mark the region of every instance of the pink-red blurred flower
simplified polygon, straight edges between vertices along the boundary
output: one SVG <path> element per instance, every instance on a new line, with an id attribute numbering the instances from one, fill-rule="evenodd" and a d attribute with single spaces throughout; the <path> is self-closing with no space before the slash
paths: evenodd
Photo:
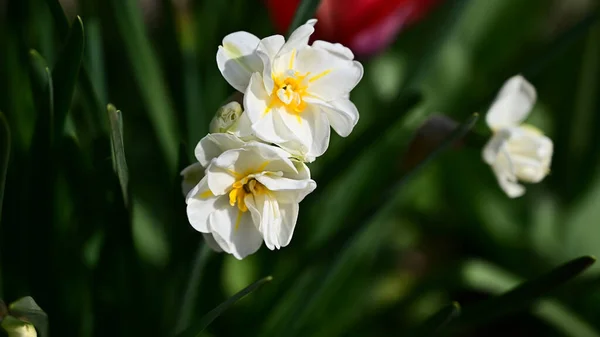
<path id="1" fill-rule="evenodd" d="M 403 28 L 419 20 L 433 9 L 441 0 L 322 0 L 315 17 L 319 20 L 313 38 L 333 42 L 337 42 L 347 46 L 360 56 L 369 55 L 377 52 L 388 46 Z M 280 33 L 285 35 L 301 0 L 265 0 L 272 20 Z"/>

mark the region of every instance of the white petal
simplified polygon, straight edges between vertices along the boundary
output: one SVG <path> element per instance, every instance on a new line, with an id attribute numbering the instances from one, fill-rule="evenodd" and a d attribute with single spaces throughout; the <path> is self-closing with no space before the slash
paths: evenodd
<path id="1" fill-rule="evenodd" d="M 233 87 L 240 92 L 244 92 L 249 82 L 252 73 L 263 71 L 262 61 L 255 51 L 260 41 L 257 37 L 247 32 L 240 31 L 227 35 L 223 40 L 223 45 L 219 47 L 217 54 L 217 61 L 218 67 L 226 81 Z"/>
<path id="2" fill-rule="evenodd" d="M 262 73 L 265 88 L 267 92 L 272 92 L 274 85 L 271 73 L 272 71 L 272 61 L 285 43 L 284 37 L 280 35 L 274 35 L 261 40 L 257 49 L 257 55 L 261 58 L 263 65 L 263 75 Z"/>
<path id="3" fill-rule="evenodd" d="M 307 108 L 299 114 L 283 112 L 279 114 L 287 128 L 295 135 L 291 139 L 297 139 L 303 147 L 308 148 L 307 155 L 313 157 L 319 157 L 326 151 L 329 144 L 330 130 L 330 126 L 326 116 L 317 105 L 307 104 Z"/>
<path id="4" fill-rule="evenodd" d="M 233 134 L 225 133 L 216 133 L 214 134 L 209 134 L 202 139 L 201 139 L 195 149 L 195 155 L 201 166 L 207 167 L 210 164 L 211 160 L 217 157 L 225 151 L 231 149 L 240 147 L 245 143 Z"/>
<path id="5" fill-rule="evenodd" d="M 245 93 L 243 102 L 244 104 L 244 109 L 251 123 L 255 123 L 269 112 L 268 105 L 270 98 L 270 94 L 265 90 L 261 74 L 255 73 L 251 77 L 247 90 Z"/>
<path id="6" fill-rule="evenodd" d="M 295 70 L 303 74 L 310 73 L 308 77 L 309 84 L 307 89 L 308 93 L 325 101 L 330 101 L 345 97 L 356 86 L 363 76 L 363 67 L 359 62 L 347 60 L 336 56 L 324 50 L 308 47 L 297 52 L 295 64 Z"/>
<path id="7" fill-rule="evenodd" d="M 208 220 L 209 216 L 216 208 L 216 204 L 221 198 L 214 196 L 208 187 L 206 176 L 189 194 L 189 198 L 186 200 L 187 206 L 186 212 L 187 212 L 188 219 L 193 228 L 200 232 L 207 233 L 209 232 L 208 225 Z"/>
<path id="8" fill-rule="evenodd" d="M 330 125 L 326 114 L 321 111 L 314 109 L 312 119 L 311 119 L 310 115 L 303 117 L 311 127 L 313 134 L 312 145 L 308 153 L 309 157 L 310 156 L 318 157 L 325 153 L 329 145 L 330 133 Z M 306 110 L 311 111 L 311 108 Z"/>
<path id="9" fill-rule="evenodd" d="M 255 178 L 257 180 L 271 191 L 297 191 L 302 192 L 303 195 L 298 202 L 306 195 L 311 192 L 316 187 L 316 183 L 312 180 L 308 179 L 302 180 L 290 179 L 292 178 L 278 176 L 271 174 L 266 174 Z"/>
<path id="10" fill-rule="evenodd" d="M 296 203 L 291 203 L 283 204 L 279 203 L 279 208 L 282 219 L 278 236 L 279 243 L 282 248 L 288 245 L 292 238 L 297 221 L 299 210 L 299 205 Z"/>
<path id="11" fill-rule="evenodd" d="M 326 102 L 316 100 L 314 104 L 318 105 L 326 115 L 330 125 L 340 136 L 347 137 L 352 131 L 359 119 L 359 114 L 355 105 L 348 99 L 344 98 L 340 98 L 340 99 L 326 103 Z"/>
<path id="12" fill-rule="evenodd" d="M 312 47 L 319 49 L 325 50 L 338 57 L 348 60 L 354 60 L 354 55 L 350 49 L 346 47 L 339 43 L 332 43 L 320 40 L 316 40 L 318 41 L 313 42 Z"/>
<path id="13" fill-rule="evenodd" d="M 279 205 L 277 201 L 271 193 L 262 193 L 260 194 L 246 197 L 246 204 L 251 213 L 254 222 L 263 236 L 264 241 L 268 248 L 272 250 L 281 248 L 278 237 L 280 231 L 282 218 L 279 209 Z"/>
<path id="14" fill-rule="evenodd" d="M 540 182 L 548 173 L 553 151 L 553 146 L 552 141 L 538 130 L 526 125 L 512 129 L 511 137 L 507 144 L 506 148 L 515 169 L 515 173 L 519 179 L 525 182 L 534 183 Z"/>
<path id="15" fill-rule="evenodd" d="M 295 49 L 299 50 L 307 46 L 310 36 L 314 31 L 314 26 L 318 20 L 312 19 L 307 21 L 304 25 L 299 26 L 290 36 L 289 38 L 282 47 L 278 54 L 281 55 L 289 52 Z"/>
<path id="16" fill-rule="evenodd" d="M 278 147 L 258 142 L 250 142 L 243 147 L 249 151 L 242 156 L 247 156 L 241 159 L 248 163 L 248 170 L 251 170 L 256 173 L 268 171 L 269 172 L 281 172 L 287 175 L 294 175 L 298 173 L 297 169 L 293 162 L 289 158 L 289 153 Z"/>
<path id="17" fill-rule="evenodd" d="M 522 196 L 525 192 L 525 188 L 517 182 L 517 178 L 515 174 L 510 160 L 505 151 L 501 151 L 496 161 L 492 166 L 492 168 L 496 176 L 500 186 L 504 191 L 510 198 L 514 198 Z"/>
<path id="18" fill-rule="evenodd" d="M 207 246 L 213 250 L 217 252 L 223 252 L 223 250 L 217 242 L 214 237 L 213 234 L 209 233 L 202 233 L 202 235 L 204 239 Z"/>
<path id="19" fill-rule="evenodd" d="M 482 153 L 484 161 L 489 165 L 493 165 L 497 158 L 500 151 L 506 144 L 511 135 L 510 130 L 506 129 L 502 129 L 497 132 L 495 132 L 491 139 L 487 143 L 484 148 Z"/>
<path id="20" fill-rule="evenodd" d="M 287 140 L 281 137 L 280 133 L 286 133 L 285 128 L 281 128 L 281 123 L 274 118 L 274 110 L 278 109 L 267 106 L 270 100 L 269 94 L 265 91 L 261 74 L 254 74 L 251 79 L 250 84 L 244 98 L 244 106 L 249 119 L 252 124 L 252 130 L 257 137 L 267 142 L 276 143 L 284 142 Z"/>
<path id="21" fill-rule="evenodd" d="M 516 126 L 525 120 L 535 104 L 537 95 L 535 89 L 526 79 L 519 75 L 517 75 L 506 81 L 487 113 L 486 117 L 486 121 L 489 127 L 495 130 L 506 127 Z"/>
<path id="22" fill-rule="evenodd" d="M 235 257 L 240 260 L 247 256 L 256 252 L 262 244 L 262 235 L 254 225 L 251 216 L 249 212 L 242 212 L 236 207 L 224 207 L 212 213 L 209 218 L 209 227 L 216 241 L 224 251 L 231 253 Z"/>
<path id="23" fill-rule="evenodd" d="M 247 141 L 253 138 L 250 119 L 249 120 L 248 114 L 245 112 L 240 115 L 235 124 L 227 131 L 234 135 L 242 140 Z"/>
<path id="24" fill-rule="evenodd" d="M 190 191 L 197 185 L 204 176 L 205 168 L 199 163 L 195 163 L 190 165 L 180 172 L 182 177 L 183 177 L 181 186 L 182 190 L 184 196 L 187 196 Z"/>
<path id="25" fill-rule="evenodd" d="M 234 171 L 233 167 L 238 154 L 232 150 L 226 152 L 215 160 L 207 169 L 206 174 L 209 188 L 214 195 L 223 195 L 230 191 L 233 185 L 238 179 L 242 178 L 241 173 Z M 221 166 L 214 164 L 221 158 Z M 232 163 L 228 165 L 224 164 L 225 161 L 232 161 Z M 235 159 L 231 157 L 235 155 Z"/>

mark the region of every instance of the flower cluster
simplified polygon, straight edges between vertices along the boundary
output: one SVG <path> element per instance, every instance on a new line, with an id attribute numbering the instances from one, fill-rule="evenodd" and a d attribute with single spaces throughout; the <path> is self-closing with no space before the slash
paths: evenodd
<path id="1" fill-rule="evenodd" d="M 362 78 L 363 68 L 349 49 L 339 44 L 317 41 L 309 45 L 309 39 L 317 22 L 313 19 L 296 29 L 286 41 L 280 34 L 261 39 L 247 32 L 236 32 L 226 36 L 218 50 L 216 58 L 218 67 L 226 81 L 243 95 L 243 106 L 236 102 L 230 102 L 218 111 L 210 126 L 210 133 L 200 141 L 195 150 L 197 162 L 184 170 L 182 187 L 186 196 L 188 220 L 195 229 L 203 233 L 208 245 L 217 250 L 226 252 L 240 259 L 257 251 L 264 242 L 270 250 L 279 249 L 289 244 L 295 228 L 301 201 L 317 187 L 306 164 L 321 156 L 328 149 L 331 127 L 342 137 L 348 136 L 358 121 L 359 113 L 349 98 L 350 92 Z"/>
<path id="2" fill-rule="evenodd" d="M 517 75 L 509 79 L 501 89 L 486 115 L 486 123 L 493 130 L 494 134 L 483 149 L 483 160 L 492 167 L 500 186 L 509 197 L 515 198 L 524 194 L 525 188 L 517 182 L 538 183 L 548 174 L 553 152 L 553 142 L 536 128 L 523 122 L 528 116 L 536 101 L 537 95 L 534 87 L 521 76 Z"/>

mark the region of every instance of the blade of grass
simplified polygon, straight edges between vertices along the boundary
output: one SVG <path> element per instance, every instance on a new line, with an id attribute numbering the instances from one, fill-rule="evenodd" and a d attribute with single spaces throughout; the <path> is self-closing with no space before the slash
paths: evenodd
<path id="1" fill-rule="evenodd" d="M 113 105 L 109 104 L 107 108 L 108 117 L 111 129 L 111 150 L 113 163 L 113 167 L 118 177 L 126 208 L 129 203 L 129 191 L 128 193 L 129 177 L 128 168 L 125 155 L 123 136 L 123 120 L 121 111 L 116 109 Z"/>
<path id="2" fill-rule="evenodd" d="M 452 304 L 442 308 L 437 312 L 426 320 L 417 328 L 413 334 L 410 334 L 410 336 L 419 336 L 428 337 L 432 336 L 451 321 L 460 315 L 461 311 L 461 308 L 458 302 L 453 302 Z"/>
<path id="3" fill-rule="evenodd" d="M 108 124 L 104 117 L 104 112 L 105 104 L 107 104 L 106 89 L 101 85 L 95 88 L 84 63 L 80 72 L 78 78 L 82 96 L 84 102 L 88 103 L 93 110 L 92 117 L 93 121 L 92 126 L 99 126 L 102 131 L 108 131 Z M 51 13 L 54 23 L 57 28 L 60 38 L 65 40 L 69 33 L 69 22 L 58 0 L 45 0 Z M 89 37 L 88 41 L 93 41 L 92 46 L 101 44 L 101 39 L 98 38 L 94 39 L 93 30 Z M 93 58 L 97 54 L 94 47 L 90 54 Z M 89 138 L 93 138 L 97 135 L 93 134 Z M 89 130 L 95 133 L 97 130 Z"/>
<path id="4" fill-rule="evenodd" d="M 272 280 L 272 276 L 268 276 L 264 278 L 259 280 L 245 288 L 209 312 L 205 315 L 193 326 L 189 328 L 185 331 L 177 335 L 179 337 L 188 337 L 194 336 L 198 337 L 201 336 L 201 332 L 225 311 L 239 300 Z"/>
<path id="5" fill-rule="evenodd" d="M 63 134 L 65 120 L 69 111 L 74 90 L 80 67 L 82 62 L 84 45 L 84 32 L 83 23 L 79 15 L 73 25 L 60 53 L 56 63 L 52 70 L 52 75 L 54 87 L 54 134 L 58 137 Z"/>
<path id="6" fill-rule="evenodd" d="M 197 250 L 190 275 L 187 284 L 185 291 L 181 300 L 181 305 L 175 330 L 175 335 L 176 335 L 182 332 L 189 326 L 194 307 L 193 307 L 196 302 L 198 294 L 198 288 L 202 274 L 202 272 L 207 262 L 212 250 L 206 245 L 204 241 L 201 241 Z"/>
<path id="7" fill-rule="evenodd" d="M 170 173 L 174 173 L 176 168 L 179 142 L 175 111 L 174 111 L 157 58 L 148 38 L 139 8 L 135 0 L 111 0 L 116 23 L 125 45 L 126 53 L 133 69 L 133 73 L 137 82 L 145 103 L 149 118 L 152 123 Z"/>
<path id="8" fill-rule="evenodd" d="M 478 305 L 474 305 L 466 309 L 457 324 L 459 328 L 465 325 L 480 325 L 512 312 L 524 309 L 543 296 L 574 278 L 590 267 L 596 259 L 590 256 L 584 256 L 568 262 L 537 278 L 514 287 L 520 281 L 512 276 L 487 264 L 477 261 L 466 264 L 463 270 L 463 276 L 466 283 L 478 289 L 491 290 L 495 293 L 508 290 L 513 286 L 513 289 L 499 296 Z"/>
<path id="9" fill-rule="evenodd" d="M 42 56 L 35 50 L 30 50 L 29 55 L 29 69 L 31 86 L 34 102 L 37 112 L 36 130 L 34 136 L 36 140 L 44 142 L 51 146 L 54 139 L 53 124 L 54 126 L 54 99 L 52 75 L 50 69 Z"/>
<path id="10" fill-rule="evenodd" d="M 65 38 L 69 33 L 69 24 L 66 16 L 59 1 L 60 0 L 46 0 L 46 4 L 47 4 L 53 18 L 59 34 L 61 38 Z"/>
<path id="11" fill-rule="evenodd" d="M 440 145 L 431 152 L 420 162 L 398 179 L 396 183 L 388 187 L 384 193 L 380 193 L 378 198 L 373 198 L 369 208 L 362 214 L 352 218 L 357 219 L 364 219 L 376 214 L 379 206 L 385 204 L 387 200 L 392 200 L 395 194 L 409 179 L 417 173 L 425 166 L 446 150 L 468 134 L 477 122 L 479 116 L 476 112 L 460 125 L 441 142 Z M 326 247 L 328 251 L 333 252 L 340 246 L 344 239 L 357 230 L 363 222 L 359 220 L 350 221 L 343 230 L 339 232 L 331 239 Z M 319 254 L 323 254 L 322 250 Z"/>
<path id="12" fill-rule="evenodd" d="M 357 257 L 356 252 L 361 252 L 356 247 L 380 240 L 387 231 L 384 227 L 387 223 L 380 221 L 374 225 L 370 225 L 393 210 L 397 194 L 401 187 L 407 182 L 409 178 L 468 133 L 478 119 L 478 114 L 473 114 L 446 138 L 439 147 L 434 150 L 420 163 L 414 167 L 397 181 L 371 201 L 368 208 L 348 221 L 343 230 L 336 234 L 334 238 L 328 241 L 325 249 L 313 251 L 313 254 L 309 254 L 297 265 L 299 270 L 319 260 L 327 262 L 327 256 L 335 256 L 335 260 L 331 264 L 317 290 L 313 292 L 308 302 L 304 303 L 301 312 L 293 317 L 293 322 L 288 322 L 290 327 L 288 332 L 290 336 L 300 335 L 303 328 L 307 325 L 312 313 L 325 306 L 331 301 L 330 294 L 349 276 L 352 269 L 359 261 L 366 261 L 376 253 L 374 250 L 369 251 L 369 256 L 362 255 Z M 291 283 L 291 279 L 286 281 Z"/>
<path id="13" fill-rule="evenodd" d="M 10 156 L 11 144 L 11 138 L 10 129 L 7 121 L 3 113 L 0 110 L 0 225 L 2 221 L 2 213 L 4 194 L 6 177 L 7 173 Z M 0 297 L 4 296 L 3 295 L 2 274 L 1 267 L 0 270 Z"/>
<path id="14" fill-rule="evenodd" d="M 318 7 L 319 7 L 321 0 L 302 0 L 298 6 L 296 11 L 292 22 L 288 30 L 288 36 L 297 28 L 308 20 L 314 17 Z"/>

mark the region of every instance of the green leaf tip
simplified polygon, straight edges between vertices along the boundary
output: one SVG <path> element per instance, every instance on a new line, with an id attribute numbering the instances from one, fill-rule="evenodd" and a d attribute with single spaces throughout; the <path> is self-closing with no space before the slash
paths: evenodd
<path id="1" fill-rule="evenodd" d="M 111 145 L 111 149 L 113 164 L 113 168 L 118 177 L 124 202 L 126 207 L 129 205 L 129 194 L 128 190 L 129 180 L 129 173 L 125 153 L 124 144 L 122 112 L 116 109 L 115 105 L 109 104 L 107 106 L 107 111 L 111 133 L 110 131 Z"/>
<path id="2" fill-rule="evenodd" d="M 194 336 L 198 337 L 201 336 L 201 332 L 225 311 L 242 298 L 259 288 L 266 283 L 270 282 L 274 278 L 271 276 L 267 276 L 251 284 L 220 304 L 212 310 L 206 314 L 191 327 L 181 333 L 177 334 L 177 337 L 183 337 Z"/>

